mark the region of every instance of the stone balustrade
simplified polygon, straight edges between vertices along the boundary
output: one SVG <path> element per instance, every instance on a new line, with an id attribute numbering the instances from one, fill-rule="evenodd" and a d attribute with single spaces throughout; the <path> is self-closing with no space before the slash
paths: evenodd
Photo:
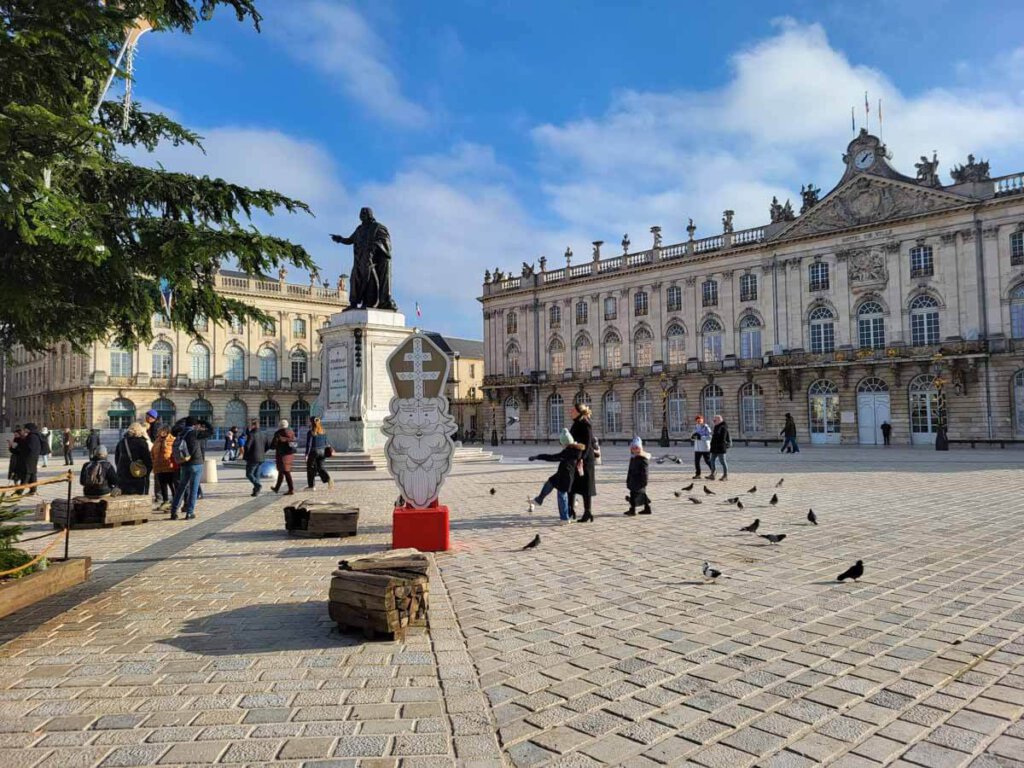
<path id="1" fill-rule="evenodd" d="M 1024 174 L 1013 174 L 1006 176 L 1000 177 L 993 180 L 995 196 L 1003 196 L 1024 193 Z"/>

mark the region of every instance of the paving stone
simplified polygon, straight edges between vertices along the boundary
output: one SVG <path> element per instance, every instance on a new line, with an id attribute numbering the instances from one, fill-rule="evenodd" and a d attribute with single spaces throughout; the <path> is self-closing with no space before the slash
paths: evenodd
<path id="1" fill-rule="evenodd" d="M 378 736 L 342 736 L 338 738 L 334 751 L 334 757 L 370 757 L 383 756 L 388 748 L 389 740 L 387 736 L 376 735 Z"/>
<path id="2" fill-rule="evenodd" d="M 160 764 L 215 764 L 219 757 L 227 748 L 228 742 L 192 742 L 194 743 L 174 744 L 160 759 Z"/>
<path id="3" fill-rule="evenodd" d="M 133 745 L 117 747 L 101 762 L 101 768 L 118 768 L 128 766 L 146 766 L 155 764 L 163 753 L 168 749 L 168 745 Z"/>

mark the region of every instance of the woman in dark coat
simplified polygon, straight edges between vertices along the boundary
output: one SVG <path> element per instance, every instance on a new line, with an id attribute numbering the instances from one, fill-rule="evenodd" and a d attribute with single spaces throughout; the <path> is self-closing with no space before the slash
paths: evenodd
<path id="1" fill-rule="evenodd" d="M 123 495 L 148 495 L 149 476 L 153 467 L 151 449 L 147 440 L 146 426 L 136 421 L 126 429 L 124 436 L 117 445 L 115 451 L 115 460 L 117 471 L 117 484 Z M 130 471 L 130 466 L 133 461 L 143 462 L 146 472 L 142 477 L 133 477 Z"/>
<path id="2" fill-rule="evenodd" d="M 283 480 L 287 482 L 288 490 L 285 495 L 294 495 L 294 486 L 292 476 L 292 468 L 294 455 L 297 451 L 297 440 L 295 434 L 290 428 L 287 420 L 282 420 L 279 425 L 279 429 L 274 433 L 269 446 L 275 450 L 275 460 L 278 476 L 276 483 L 272 489 L 276 494 L 280 489 Z"/>
<path id="3" fill-rule="evenodd" d="M 590 417 L 591 413 L 589 406 L 582 403 L 577 403 L 572 407 L 573 423 L 570 429 L 571 434 L 575 443 L 585 446 L 582 458 L 583 474 L 576 474 L 569 496 L 569 504 L 570 514 L 575 516 L 575 496 L 579 495 L 583 498 L 584 508 L 584 514 L 578 522 L 592 522 L 592 497 L 596 495 L 596 466 L 595 443 Z"/>

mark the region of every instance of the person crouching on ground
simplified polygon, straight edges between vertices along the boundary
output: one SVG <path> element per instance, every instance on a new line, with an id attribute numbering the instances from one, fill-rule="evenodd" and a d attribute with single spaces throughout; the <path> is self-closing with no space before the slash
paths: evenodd
<path id="1" fill-rule="evenodd" d="M 695 419 L 695 427 L 690 437 L 693 445 L 695 473 L 692 479 L 698 479 L 702 478 L 700 462 L 702 458 L 710 471 L 714 474 L 714 466 L 711 461 L 710 455 L 712 430 L 705 424 L 703 415 L 697 415 Z"/>
<path id="2" fill-rule="evenodd" d="M 722 469 L 722 475 L 719 481 L 725 481 L 728 477 L 728 465 L 726 459 L 726 452 L 732 445 L 731 436 L 724 418 L 720 415 L 714 415 L 713 420 L 714 426 L 710 446 L 710 451 L 712 467 L 712 472 L 708 479 L 715 480 L 718 463 Z"/>
<path id="3" fill-rule="evenodd" d="M 623 514 L 627 516 L 636 516 L 636 506 L 643 505 L 640 514 L 647 515 L 651 514 L 650 500 L 646 493 L 649 477 L 649 468 L 650 454 L 644 452 L 641 437 L 634 437 L 630 444 L 631 457 L 628 468 L 626 484 L 629 491 L 629 510 Z"/>
<path id="4" fill-rule="evenodd" d="M 83 487 L 83 495 L 89 498 L 99 498 L 111 495 L 117 491 L 118 481 L 117 472 L 108 460 L 108 452 L 105 446 L 99 445 L 93 453 L 91 459 L 83 466 L 80 476 L 80 482 Z"/>
<path id="5" fill-rule="evenodd" d="M 582 458 L 585 446 L 574 442 L 568 429 L 563 429 L 559 437 L 559 442 L 563 449 L 559 454 L 540 454 L 529 457 L 529 461 L 539 460 L 543 461 L 560 462 L 556 472 L 546 481 L 539 494 L 531 502 L 541 507 L 546 496 L 556 490 L 560 520 L 564 523 L 570 522 L 569 492 L 577 473 L 577 464 Z"/>

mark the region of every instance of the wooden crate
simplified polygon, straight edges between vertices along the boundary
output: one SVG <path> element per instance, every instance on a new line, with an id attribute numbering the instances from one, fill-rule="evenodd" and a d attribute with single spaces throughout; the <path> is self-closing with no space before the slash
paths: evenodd
<path id="1" fill-rule="evenodd" d="M 366 637 L 373 637 L 376 633 L 391 634 L 396 640 L 403 641 L 407 627 L 426 627 L 428 622 L 429 598 L 429 580 L 425 572 L 428 564 L 426 557 L 420 553 L 408 550 L 402 550 L 392 553 L 381 553 L 340 561 L 338 570 L 333 571 L 329 594 L 329 616 L 343 628 L 360 628 Z"/>
<path id="2" fill-rule="evenodd" d="M 329 537 L 348 537 L 357 535 L 359 508 L 335 503 L 305 501 L 297 505 L 284 508 L 285 526 L 288 533 L 292 535 L 318 538 Z"/>
<path id="3" fill-rule="evenodd" d="M 78 529 L 107 528 L 122 525 L 134 525 L 147 523 L 151 512 L 151 503 L 148 494 L 97 498 L 75 497 L 71 503 L 71 526 Z M 51 504 L 50 518 L 55 528 L 62 528 L 66 526 L 68 515 L 67 499 L 55 499 Z"/>

